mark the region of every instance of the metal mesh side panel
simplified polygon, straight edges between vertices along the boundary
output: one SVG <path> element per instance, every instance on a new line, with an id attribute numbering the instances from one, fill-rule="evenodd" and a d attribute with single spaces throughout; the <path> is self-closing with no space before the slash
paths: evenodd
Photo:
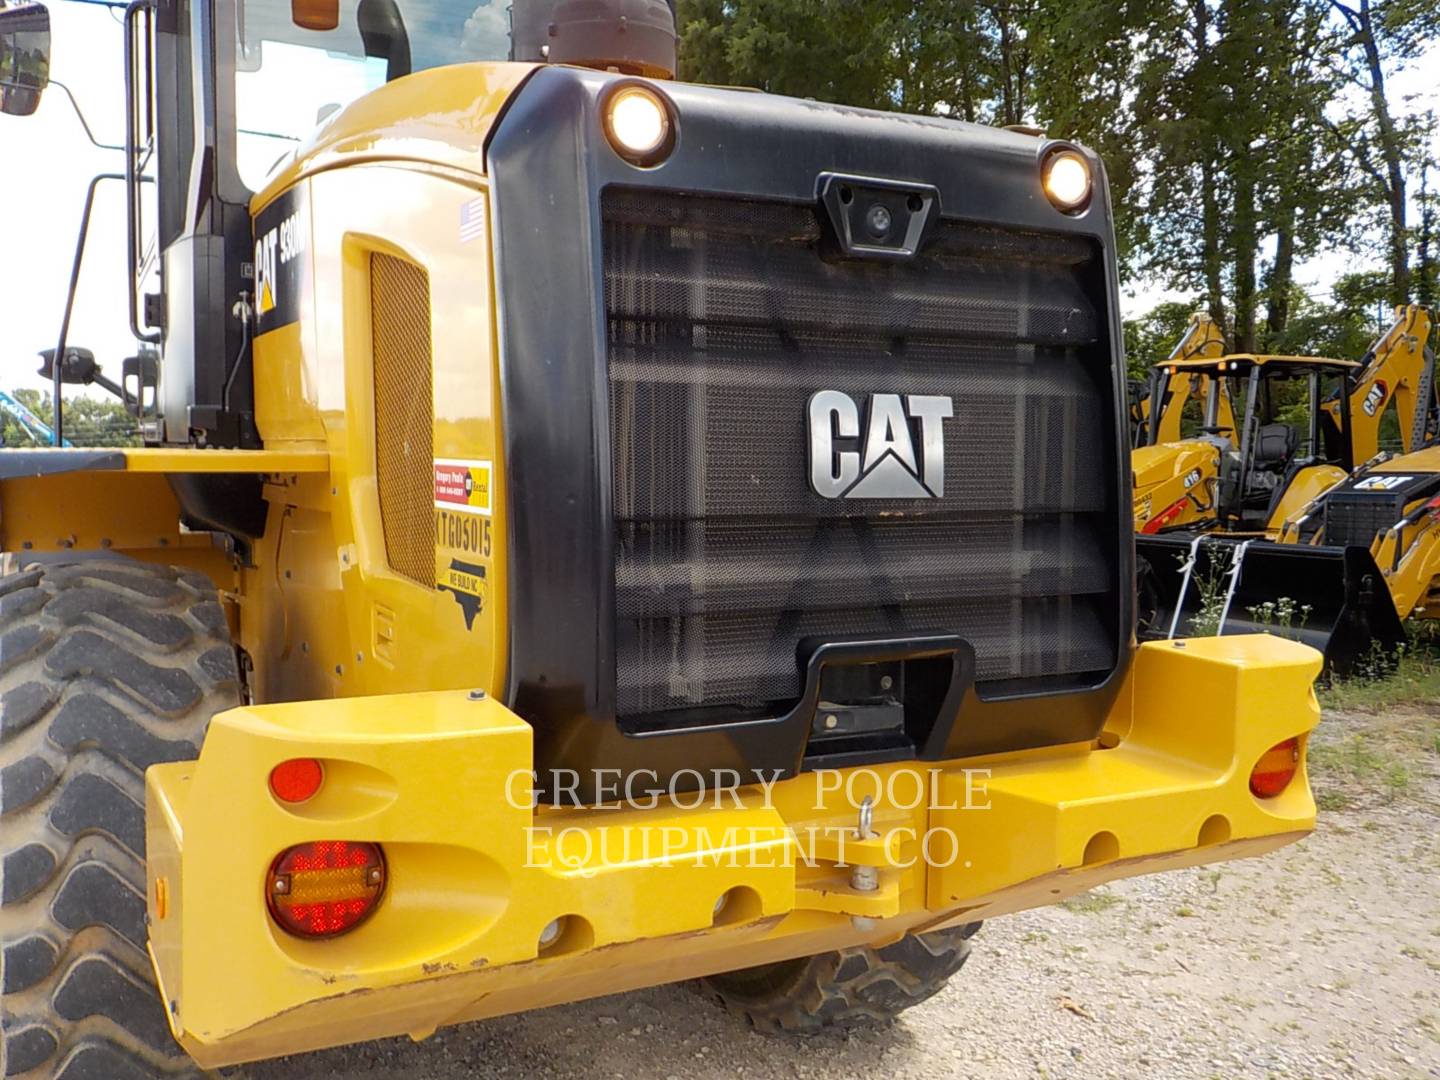
<path id="1" fill-rule="evenodd" d="M 426 271 L 408 262 L 382 253 L 371 253 L 371 304 L 378 492 L 387 559 L 393 570 L 429 588 L 434 582 L 432 357 L 429 286 Z"/>
<path id="2" fill-rule="evenodd" d="M 805 636 L 954 632 L 974 644 L 980 681 L 1052 680 L 1108 670 L 1116 663 L 1117 551 L 1109 358 L 1101 343 L 1103 317 L 1091 300 L 1103 270 L 1097 249 L 1080 237 L 1021 233 L 942 220 L 919 258 L 904 264 L 824 259 L 813 207 L 610 189 L 602 196 L 615 544 L 617 712 L 630 720 L 699 707 L 753 708 L 791 701 L 801 692 L 796 645 Z M 954 418 L 946 421 L 944 498 L 921 500 L 822 499 L 806 484 L 806 401 L 818 389 L 838 390 L 863 403 L 871 393 L 940 394 L 953 398 Z"/>
<path id="3" fill-rule="evenodd" d="M 1391 498 L 1369 494 L 1348 497 L 1342 492 L 1330 496 L 1325 505 L 1325 544 L 1339 546 L 1348 545 L 1371 546 L 1377 534 L 1388 529 L 1404 515 L 1405 495 Z"/>

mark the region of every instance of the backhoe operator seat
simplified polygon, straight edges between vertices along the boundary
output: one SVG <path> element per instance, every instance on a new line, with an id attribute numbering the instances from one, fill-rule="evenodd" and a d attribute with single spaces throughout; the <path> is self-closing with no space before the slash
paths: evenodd
<path id="1" fill-rule="evenodd" d="M 1298 445 L 1298 437 L 1296 429 L 1288 424 L 1278 423 L 1264 424 L 1258 429 L 1253 464 L 1255 469 L 1278 473 L 1282 473 L 1295 455 Z"/>
<path id="2" fill-rule="evenodd" d="M 1296 429 L 1284 423 L 1272 423 L 1259 426 L 1250 471 L 1242 478 L 1243 492 L 1240 508 L 1242 518 L 1249 513 L 1263 510 L 1266 519 L 1273 508 L 1274 501 L 1285 486 L 1285 478 L 1298 450 L 1298 435 Z"/>

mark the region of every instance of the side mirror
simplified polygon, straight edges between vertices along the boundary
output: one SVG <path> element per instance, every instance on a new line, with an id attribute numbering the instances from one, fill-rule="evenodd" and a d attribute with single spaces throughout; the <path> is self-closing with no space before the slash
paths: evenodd
<path id="1" fill-rule="evenodd" d="M 88 385 L 95 381 L 98 371 L 98 366 L 92 350 L 77 346 L 67 346 L 61 368 L 61 381 L 66 384 L 79 385 Z M 52 380 L 54 376 L 54 366 L 55 348 L 48 348 L 38 354 L 42 360 L 42 365 L 37 373 L 46 380 Z"/>
<path id="2" fill-rule="evenodd" d="M 48 10 L 41 3 L 22 3 L 9 7 L 0 7 L 0 113 L 27 117 L 36 111 L 42 93 L 49 81 L 50 47 L 50 23 Z"/>

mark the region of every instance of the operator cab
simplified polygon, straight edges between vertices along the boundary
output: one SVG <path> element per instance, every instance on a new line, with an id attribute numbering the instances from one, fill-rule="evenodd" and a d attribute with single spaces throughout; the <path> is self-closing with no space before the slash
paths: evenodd
<path id="1" fill-rule="evenodd" d="M 602 4 L 531 0 L 217 0 L 200 4 L 184 0 L 96 0 L 125 11 L 114 47 L 124 50 L 126 128 L 123 146 L 97 146 L 115 153 L 115 161 L 93 179 L 84 208 L 67 303 L 46 373 L 59 408 L 50 441 L 64 445 L 63 386 L 100 381 L 97 362 L 68 338 L 95 188 L 103 182 L 124 183 L 126 210 L 126 275 L 130 333 L 140 345 L 138 355 L 124 360 L 121 381 L 101 383 L 125 403 L 145 443 L 250 448 L 262 445 L 256 424 L 252 340 L 267 299 L 256 276 L 250 201 L 332 116 L 373 90 L 426 69 L 468 62 L 509 60 L 574 64 L 651 77 L 670 77 L 675 63 L 674 15 L 670 0 L 609 0 Z M 50 21 L 43 3 L 0 3 L 0 114 L 33 114 L 49 81 Z"/>
<path id="2" fill-rule="evenodd" d="M 1219 518 L 1223 528 L 1238 531 L 1263 531 L 1287 488 L 1301 470 L 1318 465 L 1335 465 L 1348 472 L 1354 466 L 1348 412 L 1326 404 L 1348 399 L 1359 363 L 1335 359 L 1258 354 L 1237 354 L 1221 357 L 1171 361 L 1157 365 L 1152 378 L 1151 400 L 1182 408 L 1181 437 L 1211 443 L 1220 453 Z M 1186 401 L 1167 401 L 1169 384 L 1184 375 Z"/>

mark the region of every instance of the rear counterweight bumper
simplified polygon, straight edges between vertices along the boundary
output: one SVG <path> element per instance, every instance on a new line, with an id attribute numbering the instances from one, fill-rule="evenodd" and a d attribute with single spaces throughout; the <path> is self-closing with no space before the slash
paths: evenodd
<path id="1" fill-rule="evenodd" d="M 232 710 L 214 721 L 198 761 L 154 766 L 148 773 L 147 833 L 150 951 L 175 1036 L 200 1064 L 211 1067 L 401 1033 L 423 1038 L 438 1026 L 817 952 L 1044 904 L 1113 878 L 1269 851 L 1311 830 L 1315 810 L 1304 769 L 1303 740 L 1319 717 L 1311 683 L 1321 664 L 1317 652 L 1277 638 L 1262 635 L 1148 644 L 1139 649 L 1109 723 L 1098 742 L 937 765 L 904 763 L 804 775 L 772 785 L 641 798 L 638 805 L 564 809 L 530 806 L 531 728 L 493 699 L 441 693 L 272 705 Z M 266 870 L 289 845 L 320 839 L 373 841 L 384 849 L 390 879 L 374 916 L 344 936 L 318 941 L 291 937 L 273 924 L 265 901 Z M 1248 789 L 1250 771 L 1267 748 L 1298 735 L 1302 748 L 1299 772 L 1282 795 L 1260 801 Z M 271 796 L 266 780 L 274 765 L 291 757 L 317 757 L 325 766 L 325 784 L 310 801 L 289 807 Z M 868 836 L 860 835 L 859 807 L 868 799 L 874 812 Z"/>

